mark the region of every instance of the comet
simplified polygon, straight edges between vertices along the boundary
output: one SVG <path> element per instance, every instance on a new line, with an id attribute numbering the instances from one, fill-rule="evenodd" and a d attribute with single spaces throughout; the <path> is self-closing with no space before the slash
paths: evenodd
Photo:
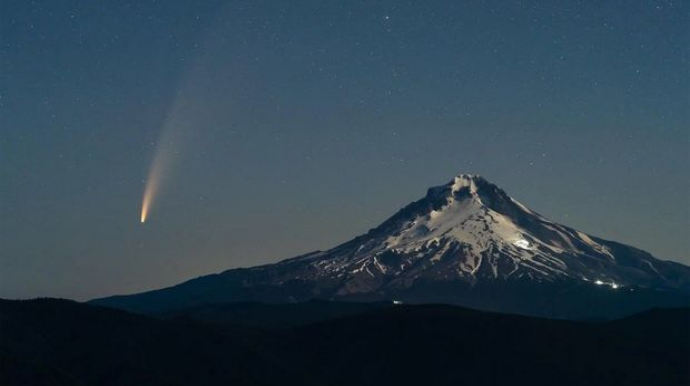
<path id="1" fill-rule="evenodd" d="M 145 183 L 141 207 L 140 220 L 141 224 L 145 223 L 149 217 L 155 202 L 162 188 L 167 184 L 168 180 L 173 173 L 174 166 L 177 164 L 183 143 L 187 141 L 187 136 L 192 133 L 190 129 L 193 125 L 193 119 L 188 118 L 194 114 L 189 111 L 189 106 L 184 103 L 184 99 L 178 94 L 160 132 L 158 141 L 152 144 L 154 147 L 154 154 Z"/>
<path id="2" fill-rule="evenodd" d="M 161 159 L 160 150 L 157 150 L 146 180 L 145 185 L 141 208 L 140 221 L 142 224 L 146 222 L 153 200 L 157 193 L 160 182 L 160 177 L 165 170 L 161 166 Z"/>
<path id="3" fill-rule="evenodd" d="M 157 185 L 154 172 L 153 172 L 156 167 L 152 166 L 150 171 L 149 176 L 146 181 L 142 203 L 141 213 L 140 217 L 140 221 L 142 224 L 146 221 L 153 196 L 154 196 L 155 188 Z M 155 166 L 155 160 L 154 163 Z"/>
<path id="4" fill-rule="evenodd" d="M 146 222 L 149 216 L 150 212 L 162 186 L 167 182 L 167 180 L 171 175 L 179 154 L 178 148 L 181 143 L 181 136 L 184 130 L 185 125 L 177 124 L 167 124 L 161 132 L 159 142 L 155 144 L 155 153 L 146 179 L 141 208 L 140 221 L 142 224 Z"/>
<path id="5" fill-rule="evenodd" d="M 178 153 L 177 149 L 177 145 L 180 141 L 180 135 L 182 130 L 180 125 L 167 122 L 161 131 L 159 140 L 155 145 L 154 156 L 145 181 L 145 186 L 142 200 L 140 220 L 142 224 L 146 222 L 155 199 L 158 195 L 160 188 L 171 174 Z"/>
<path id="6" fill-rule="evenodd" d="M 145 223 L 147 217 L 151 199 L 151 191 L 148 187 L 148 184 L 145 190 L 142 206 L 140 218 L 140 221 L 142 224 Z"/>
<path id="7" fill-rule="evenodd" d="M 144 181 L 144 189 L 141 207 L 140 223 L 144 224 L 150 217 L 160 194 L 167 186 L 181 155 L 183 146 L 193 139 L 195 130 L 203 129 L 202 118 L 208 114 L 209 102 L 207 98 L 208 89 L 213 79 L 208 77 L 208 67 L 212 56 L 202 54 L 197 56 L 189 68 L 183 71 L 184 75 L 179 80 L 177 91 L 173 97 L 158 137 L 158 141 L 153 143 L 154 153 L 147 177 Z M 214 40 L 216 45 L 223 42 Z M 208 52 L 217 52 L 217 49 L 213 49 Z"/>

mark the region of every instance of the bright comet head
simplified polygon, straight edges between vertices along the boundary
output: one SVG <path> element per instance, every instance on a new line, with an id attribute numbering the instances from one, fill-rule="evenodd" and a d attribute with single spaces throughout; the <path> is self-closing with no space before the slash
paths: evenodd
<path id="1" fill-rule="evenodd" d="M 140 222 L 143 223 L 146 221 L 154 191 L 155 184 L 156 180 L 152 179 L 147 182 L 142 203 L 142 207 L 141 211 Z"/>

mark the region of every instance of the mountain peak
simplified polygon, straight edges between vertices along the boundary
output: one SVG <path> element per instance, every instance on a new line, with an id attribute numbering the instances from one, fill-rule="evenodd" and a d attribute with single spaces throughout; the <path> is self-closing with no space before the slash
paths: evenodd
<path id="1" fill-rule="evenodd" d="M 483 177 L 479 175 L 469 174 L 458 174 L 451 182 L 455 190 L 457 190 L 463 187 L 476 185 L 475 182 L 482 181 L 486 181 Z"/>
<path id="2" fill-rule="evenodd" d="M 482 185 L 489 184 L 481 175 L 467 174 L 463 173 L 456 176 L 446 184 L 430 188 L 430 191 L 441 191 L 448 192 L 453 194 L 464 189 L 468 189 L 472 192 L 477 192 L 478 186 Z"/>
<path id="3" fill-rule="evenodd" d="M 496 185 L 488 181 L 479 175 L 469 174 L 459 174 L 446 184 L 430 188 L 426 197 L 430 202 L 434 210 L 438 210 L 454 202 L 460 202 L 468 200 L 480 206 L 485 207 L 506 215 L 512 216 L 517 213 L 530 212 L 527 208 L 513 200 L 508 194 Z"/>
<path id="4" fill-rule="evenodd" d="M 540 296 L 542 288 L 570 289 L 581 288 L 586 292 L 603 289 L 623 293 L 645 289 L 687 292 L 690 288 L 690 268 L 658 260 L 643 251 L 597 238 L 547 219 L 513 199 L 500 188 L 477 175 L 460 174 L 445 184 L 430 188 L 426 196 L 406 206 L 377 227 L 364 234 L 331 249 L 303 255 L 274 264 L 245 269 L 238 269 L 194 280 L 186 284 L 157 292 L 150 298 L 157 307 L 163 307 L 158 296 L 174 302 L 205 302 L 233 300 L 291 301 L 315 298 L 372 300 L 391 299 L 432 302 L 447 301 L 480 307 L 490 307 L 496 301 L 501 304 L 497 309 L 531 312 L 533 305 L 530 295 L 524 299 L 525 305 L 516 308 L 512 292 L 513 286 L 534 288 L 532 293 Z M 486 297 L 477 296 L 476 288 L 487 289 Z M 171 294 L 180 290 L 184 296 L 177 298 Z"/>
<path id="5" fill-rule="evenodd" d="M 464 173 L 460 173 L 462 174 L 459 174 L 454 177 L 454 181 L 465 180 L 463 181 L 483 180 L 485 179 L 480 175 L 478 174 Z"/>
<path id="6" fill-rule="evenodd" d="M 487 182 L 481 176 L 469 174 L 459 174 L 447 183 L 442 185 L 433 187 L 429 189 L 427 196 L 431 198 L 439 198 L 440 196 L 447 197 L 452 196 L 461 191 L 465 191 L 470 194 L 476 193 L 479 185 Z"/>
<path id="7" fill-rule="evenodd" d="M 448 183 L 450 186 L 450 190 L 451 194 L 455 194 L 461 191 L 466 190 L 470 194 L 476 194 L 479 188 L 491 184 L 482 177 L 478 175 L 466 174 L 460 174 Z"/>

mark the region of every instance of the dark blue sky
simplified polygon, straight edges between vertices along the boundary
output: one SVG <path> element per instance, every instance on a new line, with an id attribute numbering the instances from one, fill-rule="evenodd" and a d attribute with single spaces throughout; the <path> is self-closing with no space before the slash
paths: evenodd
<path id="1" fill-rule="evenodd" d="M 433 186 L 464 172 L 481 174 L 536 211 L 552 219 L 588 233 L 640 247 L 661 258 L 690 263 L 690 108 L 690 10 L 687 2 L 657 1 L 558 2 L 400 1 L 121 1 L 113 2 L 1 0 L 0 9 L 0 297 L 62 296 L 80 299 L 156 288 L 206 273 L 278 260 L 316 249 L 329 248 L 371 228 Z M 138 223 L 144 182 L 163 132 L 174 133 L 175 142 L 164 146 L 173 157 L 146 224 Z"/>

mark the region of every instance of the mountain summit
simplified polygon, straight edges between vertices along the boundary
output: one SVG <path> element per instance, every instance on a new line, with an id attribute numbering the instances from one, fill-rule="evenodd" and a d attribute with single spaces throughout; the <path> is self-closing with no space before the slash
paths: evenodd
<path id="1" fill-rule="evenodd" d="M 98 304 L 142 312 L 156 312 L 206 303 L 242 301 L 291 302 L 316 298 L 367 301 L 392 299 L 418 303 L 443 302 L 496 311 L 565 318 L 593 318 L 621 316 L 653 307 L 690 305 L 690 267 L 657 259 L 648 253 L 626 245 L 600 239 L 549 220 L 515 200 L 498 187 L 477 175 L 461 174 L 446 184 L 429 189 L 425 197 L 408 205 L 377 227 L 363 235 L 327 251 L 318 251 L 272 264 L 249 268 L 232 269 L 219 274 L 201 277 L 170 288 L 135 295 L 110 297 L 93 301 Z"/>

